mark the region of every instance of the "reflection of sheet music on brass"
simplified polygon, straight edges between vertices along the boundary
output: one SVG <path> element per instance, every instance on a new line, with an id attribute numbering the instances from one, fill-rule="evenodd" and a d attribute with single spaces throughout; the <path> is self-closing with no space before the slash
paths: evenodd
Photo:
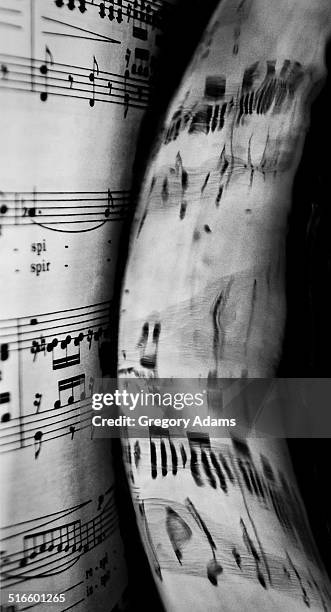
<path id="1" fill-rule="evenodd" d="M 153 572 L 160 590 L 168 588 L 168 607 L 172 610 L 188 610 L 192 608 L 192 590 L 185 591 L 185 584 L 192 584 L 191 579 L 199 581 L 199 587 L 195 592 L 196 611 L 204 608 L 204 602 L 208 600 L 208 610 L 219 610 L 224 602 L 225 609 L 284 610 L 328 610 L 331 597 L 327 577 L 320 562 L 296 488 L 284 456 L 281 460 L 275 441 L 211 439 L 208 434 L 189 430 L 184 438 L 172 437 L 171 432 L 151 426 L 149 439 L 127 439 L 125 444 L 127 467 L 141 533 Z M 245 598 L 252 603 L 246 608 L 238 597 L 239 584 L 245 584 Z M 179 588 L 182 599 L 178 598 Z"/>
<path id="2" fill-rule="evenodd" d="M 64 592 L 66 602 L 55 607 L 62 612 L 67 609 L 109 611 L 124 601 L 126 574 L 114 500 L 114 479 L 109 441 L 91 439 L 90 400 L 96 380 L 109 372 L 113 333 L 111 314 L 112 290 L 120 226 L 132 207 L 131 175 L 141 118 L 149 107 L 158 50 L 173 3 L 162 0 L 107 0 L 103 2 L 79 0 L 0 0 L 0 128 L 4 145 L 0 153 L 0 263 L 1 292 L 0 319 L 0 445 L 1 463 L 0 486 L 4 500 L 0 553 L 5 607 L 8 592 Z M 15 603 L 15 611 L 25 608 L 23 603 Z"/>

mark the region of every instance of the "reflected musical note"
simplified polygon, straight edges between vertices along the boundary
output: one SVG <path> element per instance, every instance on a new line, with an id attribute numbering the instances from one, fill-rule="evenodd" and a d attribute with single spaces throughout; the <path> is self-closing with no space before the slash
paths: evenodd
<path id="1" fill-rule="evenodd" d="M 256 573 L 258 580 L 263 588 L 267 589 L 266 581 L 262 572 L 260 568 L 261 559 L 249 534 L 243 519 L 240 519 L 240 524 L 242 528 L 243 536 L 243 540 L 248 551 L 252 556 L 254 560 L 256 568 Z"/>
<path id="2" fill-rule="evenodd" d="M 185 501 L 185 505 L 188 509 L 197 523 L 200 529 L 202 530 L 206 537 L 212 552 L 212 559 L 208 562 L 206 567 L 207 571 L 207 576 L 210 582 L 216 587 L 218 583 L 218 576 L 223 573 L 223 567 L 217 560 L 215 550 L 216 552 L 216 544 L 210 532 L 205 523 L 192 502 L 188 497 Z"/>
<path id="3" fill-rule="evenodd" d="M 310 607 L 310 599 L 307 592 L 306 588 L 304 586 L 302 578 L 299 573 L 292 560 L 288 553 L 289 552 L 286 552 L 286 556 L 289 564 L 295 575 L 299 584 L 300 590 L 301 590 L 302 598 L 304 602 L 307 607 Z"/>
<path id="4" fill-rule="evenodd" d="M 42 101 L 46 101 L 48 97 L 48 77 L 49 65 L 53 66 L 54 62 L 52 54 L 47 45 L 45 47 L 45 63 L 40 66 L 40 72 L 44 77 L 44 91 L 40 93 L 40 98 Z"/>

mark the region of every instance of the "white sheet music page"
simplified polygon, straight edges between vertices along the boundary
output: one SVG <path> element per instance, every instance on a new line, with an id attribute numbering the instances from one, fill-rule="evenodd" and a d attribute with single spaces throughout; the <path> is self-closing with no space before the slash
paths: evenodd
<path id="1" fill-rule="evenodd" d="M 131 204 L 131 173 L 140 122 L 149 105 L 152 71 L 171 3 L 161 0 L 105 0 L 0 0 L 0 129 L 2 146 L 0 153 L 0 253 L 1 296 L 0 309 L 0 432 L 2 512 L 1 559 L 4 610 L 42 609 L 42 594 L 65 594 L 54 609 L 103 612 L 119 609 L 127 580 L 114 497 L 114 478 L 109 440 L 92 440 L 89 405 L 95 379 L 107 373 L 111 343 L 116 331 L 111 328 L 110 312 L 119 230 Z M 39 593 L 31 603 L 9 602 L 8 593 Z"/>

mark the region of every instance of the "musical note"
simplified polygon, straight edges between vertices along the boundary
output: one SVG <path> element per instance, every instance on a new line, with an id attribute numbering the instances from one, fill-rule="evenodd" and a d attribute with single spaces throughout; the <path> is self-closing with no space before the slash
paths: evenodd
<path id="1" fill-rule="evenodd" d="M 95 101 L 95 74 L 99 75 L 99 67 L 96 59 L 94 55 L 93 58 L 93 69 L 91 73 L 89 75 L 89 79 L 92 83 L 92 98 L 90 98 L 89 103 L 91 107 L 94 107 Z"/>
<path id="2" fill-rule="evenodd" d="M 13 66 L 13 72 L 9 74 L 8 79 L 0 79 L 0 86 L 7 90 L 26 92 L 40 91 L 40 100 L 46 101 L 49 95 L 53 95 L 58 98 L 65 97 L 71 97 L 76 100 L 78 99 L 89 100 L 90 106 L 94 106 L 96 99 L 100 102 L 127 106 L 128 102 L 131 108 L 143 110 L 149 107 L 149 92 L 152 86 L 144 78 L 131 78 L 129 72 L 126 77 L 119 73 L 109 72 L 100 69 L 95 55 L 92 69 L 79 66 L 56 63 L 53 59 L 47 46 L 46 61 L 41 62 L 39 71 L 34 74 L 33 89 L 31 89 L 27 80 L 23 76 L 30 76 L 31 59 L 27 57 L 19 57 L 19 64 L 14 56 L 8 62 L 9 67 Z M 21 77 L 17 78 L 14 68 L 19 67 Z M 110 83 L 113 89 L 116 87 L 116 94 L 110 95 Z M 27 208 L 25 215 L 32 215 L 32 207 L 31 212 Z M 138 87 L 141 87 L 142 95 L 138 95 Z M 77 81 L 76 74 L 79 74 L 79 87 Z"/>
<path id="3" fill-rule="evenodd" d="M 9 403 L 11 399 L 10 392 L 1 392 L 0 395 L 0 405 L 3 404 Z"/>
<path id="4" fill-rule="evenodd" d="M 182 564 L 182 549 L 186 542 L 190 540 L 192 536 L 192 531 L 189 526 L 185 521 L 174 509 L 167 505 L 166 510 L 167 515 L 166 518 L 166 529 L 171 543 L 174 551 L 179 563 Z"/>
<path id="5" fill-rule="evenodd" d="M 8 77 L 8 68 L 6 64 L 1 64 L 0 68 L 1 76 L 2 79 L 7 79 Z"/>
<path id="6" fill-rule="evenodd" d="M 68 355 L 68 347 L 71 343 L 72 338 L 69 334 L 65 339 L 61 341 L 60 346 L 61 350 L 65 350 L 65 356 L 56 358 L 54 356 L 54 349 L 57 344 L 57 341 L 54 347 L 54 340 L 47 348 L 48 351 L 52 351 L 52 369 L 56 370 L 65 368 L 80 364 L 80 345 L 85 335 L 81 332 L 74 340 L 74 346 L 78 346 L 78 352 Z"/>
<path id="7" fill-rule="evenodd" d="M 302 598 L 304 602 L 307 607 L 310 607 L 310 599 L 306 590 L 303 584 L 302 578 L 301 577 L 290 556 L 289 556 L 288 552 L 286 552 L 286 556 L 289 563 L 298 581 L 302 595 Z"/>
<path id="8" fill-rule="evenodd" d="M 205 523 L 199 514 L 197 510 L 190 499 L 188 497 L 185 501 L 185 505 L 188 509 L 197 523 L 199 527 L 204 533 L 210 546 L 212 554 L 212 558 L 207 564 L 207 576 L 209 580 L 213 586 L 217 586 L 218 582 L 218 576 L 223 573 L 223 567 L 217 560 L 215 550 L 216 552 L 216 544 L 209 531 Z"/>
<path id="9" fill-rule="evenodd" d="M 108 190 L 107 207 L 105 211 L 105 216 L 108 217 L 110 216 L 111 212 L 111 207 L 113 210 L 114 206 L 114 203 L 112 195 L 110 191 L 111 190 Z"/>
<path id="10" fill-rule="evenodd" d="M 149 50 L 136 47 L 135 50 L 135 61 L 132 66 L 132 73 L 141 76 L 148 78 L 150 72 L 149 68 L 150 54 Z"/>
<path id="11" fill-rule="evenodd" d="M 145 41 L 147 40 L 148 36 L 147 27 L 142 27 L 144 20 L 144 12 L 138 10 L 139 6 L 139 0 L 134 0 L 133 22 L 133 26 L 132 33 L 134 38 Z M 139 25 L 136 25 L 137 20 L 139 23 Z"/>
<path id="12" fill-rule="evenodd" d="M 242 518 L 240 520 L 240 524 L 242 528 L 243 534 L 243 540 L 249 553 L 251 554 L 255 562 L 256 570 L 257 577 L 261 585 L 265 589 L 267 589 L 266 581 L 260 568 L 261 559 L 254 545 L 254 544 L 249 535 L 245 524 Z"/>
<path id="13" fill-rule="evenodd" d="M 69 405 L 73 404 L 76 401 L 85 399 L 86 395 L 85 390 L 85 374 L 78 375 L 61 380 L 58 383 L 58 387 L 59 399 L 53 404 L 56 409 L 61 407 L 63 403 L 61 397 L 64 392 L 70 391 L 69 397 L 66 393 L 66 403 Z M 75 388 L 79 388 L 78 399 L 77 397 L 75 401 Z"/>
<path id="14" fill-rule="evenodd" d="M 48 77 L 49 65 L 53 66 L 54 63 L 52 54 L 47 45 L 45 47 L 45 63 L 40 66 L 40 72 L 44 77 L 44 86 L 45 90 L 44 91 L 40 93 L 40 97 L 41 101 L 46 101 L 48 97 Z"/>
<path id="15" fill-rule="evenodd" d="M 115 608 L 125 585 L 122 559 L 116 552 L 117 578 L 107 585 L 105 548 L 93 554 L 92 549 L 114 534 L 114 541 L 107 544 L 109 563 L 113 564 L 118 535 L 116 509 L 104 501 L 96 513 L 98 496 L 113 482 L 110 454 L 104 470 L 99 471 L 100 449 L 89 440 L 91 396 L 102 371 L 100 364 L 106 352 L 102 346 L 110 334 L 109 300 L 111 285 L 102 283 L 102 276 L 113 269 L 107 264 L 98 267 L 103 252 L 105 261 L 115 261 L 115 223 L 127 217 L 131 206 L 130 176 L 114 162 L 113 149 L 117 140 L 123 143 L 124 158 L 128 164 L 134 153 L 136 132 L 122 118 L 121 105 L 126 115 L 130 107 L 136 127 L 148 105 L 149 83 L 130 74 L 124 82 L 124 52 L 127 47 L 134 49 L 130 21 L 131 1 L 68 0 L 16 1 L 12 13 L 21 13 L 22 31 L 1 38 L 0 75 L 2 126 L 14 140 L 2 157 L 3 191 L 0 195 L 0 224 L 5 235 L 1 242 L 13 265 L 7 266 L 4 259 L 5 280 L 2 285 L 0 370 L 12 401 L 1 406 L 5 410 L 14 407 L 1 417 L 0 446 L 4 468 L 0 488 L 8 491 L 8 476 L 14 450 L 20 467 L 13 482 L 17 496 L 9 495 L 5 513 L 17 523 L 4 529 L 13 556 L 3 557 L 5 583 L 14 593 L 20 583 L 50 591 L 54 577 L 67 592 L 64 608 L 86 608 L 83 564 L 80 560 L 83 550 L 90 551 L 88 563 L 103 569 L 98 578 L 99 590 L 89 602 L 91 608 Z M 34 279 L 30 264 L 51 259 L 50 274 Z M 69 506 L 76 504 L 76 524 L 67 524 L 69 508 L 49 514 L 62 507 L 63 490 Z M 94 510 L 81 504 L 87 485 L 95 496 Z M 80 466 L 76 450 L 83 443 L 87 466 Z M 95 144 L 88 134 L 93 135 L 100 147 L 100 160 L 96 161 Z M 99 271 L 100 283 L 93 283 L 92 268 Z M 112 54 L 108 53 L 110 43 L 122 44 Z M 61 21 L 53 19 L 59 12 L 68 18 Z M 109 38 L 106 34 L 115 31 L 120 35 Z M 98 103 L 97 113 L 88 110 Z M 21 275 L 10 276 L 19 267 Z M 81 486 L 71 486 L 73 477 Z M 89 240 L 89 231 L 94 231 L 93 241 Z M 13 507 L 18 494 L 20 503 Z"/>
<path id="16" fill-rule="evenodd" d="M 0 361 L 5 361 L 8 359 L 9 355 L 9 345 L 6 343 L 0 345 Z"/>
<path id="17" fill-rule="evenodd" d="M 33 403 L 33 404 L 36 408 L 36 414 L 38 414 L 41 404 L 42 398 L 42 394 L 38 393 L 35 394 L 35 399 Z"/>
<path id="18" fill-rule="evenodd" d="M 43 432 L 39 430 L 34 434 L 35 450 L 35 459 L 37 459 L 40 453 L 42 445 L 42 442 Z"/>
<path id="19" fill-rule="evenodd" d="M 38 340 L 34 340 L 32 341 L 31 352 L 33 355 L 33 361 L 35 361 L 39 353 L 43 353 L 45 357 L 46 351 L 46 343 L 45 338 L 41 336 L 39 342 Z"/>

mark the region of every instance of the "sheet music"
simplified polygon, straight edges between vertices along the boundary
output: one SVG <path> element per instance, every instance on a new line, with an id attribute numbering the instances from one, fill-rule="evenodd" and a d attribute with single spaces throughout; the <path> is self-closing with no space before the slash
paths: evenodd
<path id="1" fill-rule="evenodd" d="M 114 478 L 109 441 L 91 439 L 89 409 L 94 380 L 108 372 L 112 338 L 111 303 L 119 230 L 132 204 L 131 173 L 140 122 L 149 105 L 153 72 L 167 18 L 171 15 L 172 3 L 165 0 L 89 0 L 0 0 L 0 128 L 2 144 L 0 155 L 0 273 L 1 277 L 0 340 L 0 432 L 2 512 L 1 560 L 4 610 L 25 610 L 27 604 L 6 605 L 8 592 L 65 593 L 65 603 L 56 605 L 58 610 L 112 610 L 120 602 L 126 586 L 126 576 L 114 497 Z"/>
<path id="2" fill-rule="evenodd" d="M 281 352 L 286 315 L 285 274 L 285 242 L 293 182 L 302 153 L 313 95 L 325 76 L 324 52 L 331 27 L 330 2 L 320 1 L 225 0 L 220 2 L 172 101 L 155 142 L 136 213 L 122 301 L 119 349 L 119 374 L 149 384 L 151 391 L 159 391 L 159 379 L 198 379 L 201 391 L 217 388 L 218 380 L 275 377 Z M 131 434 L 126 443 L 127 471 L 136 508 L 136 514 L 155 580 L 167 610 L 172 612 L 275 611 L 331 610 L 330 583 L 316 551 L 283 443 L 269 439 L 242 439 L 234 427 L 230 438 L 221 440 L 221 428 L 204 426 L 202 434 L 191 424 L 182 440 L 174 435 L 167 425 L 149 426 L 149 440 Z M 217 416 L 224 416 L 222 400 L 215 405 Z"/>
<path id="3" fill-rule="evenodd" d="M 205 608 L 216 612 L 222 605 L 225 610 L 288 610 L 300 612 L 307 609 L 326 611 L 330 609 L 330 584 L 314 544 L 284 444 L 274 440 L 250 439 L 246 441 L 214 438 L 206 432 L 188 431 L 186 438 L 179 438 L 168 431 L 151 426 L 149 439 L 126 439 L 127 470 L 141 533 L 156 582 L 167 610 L 198 612 Z"/>

